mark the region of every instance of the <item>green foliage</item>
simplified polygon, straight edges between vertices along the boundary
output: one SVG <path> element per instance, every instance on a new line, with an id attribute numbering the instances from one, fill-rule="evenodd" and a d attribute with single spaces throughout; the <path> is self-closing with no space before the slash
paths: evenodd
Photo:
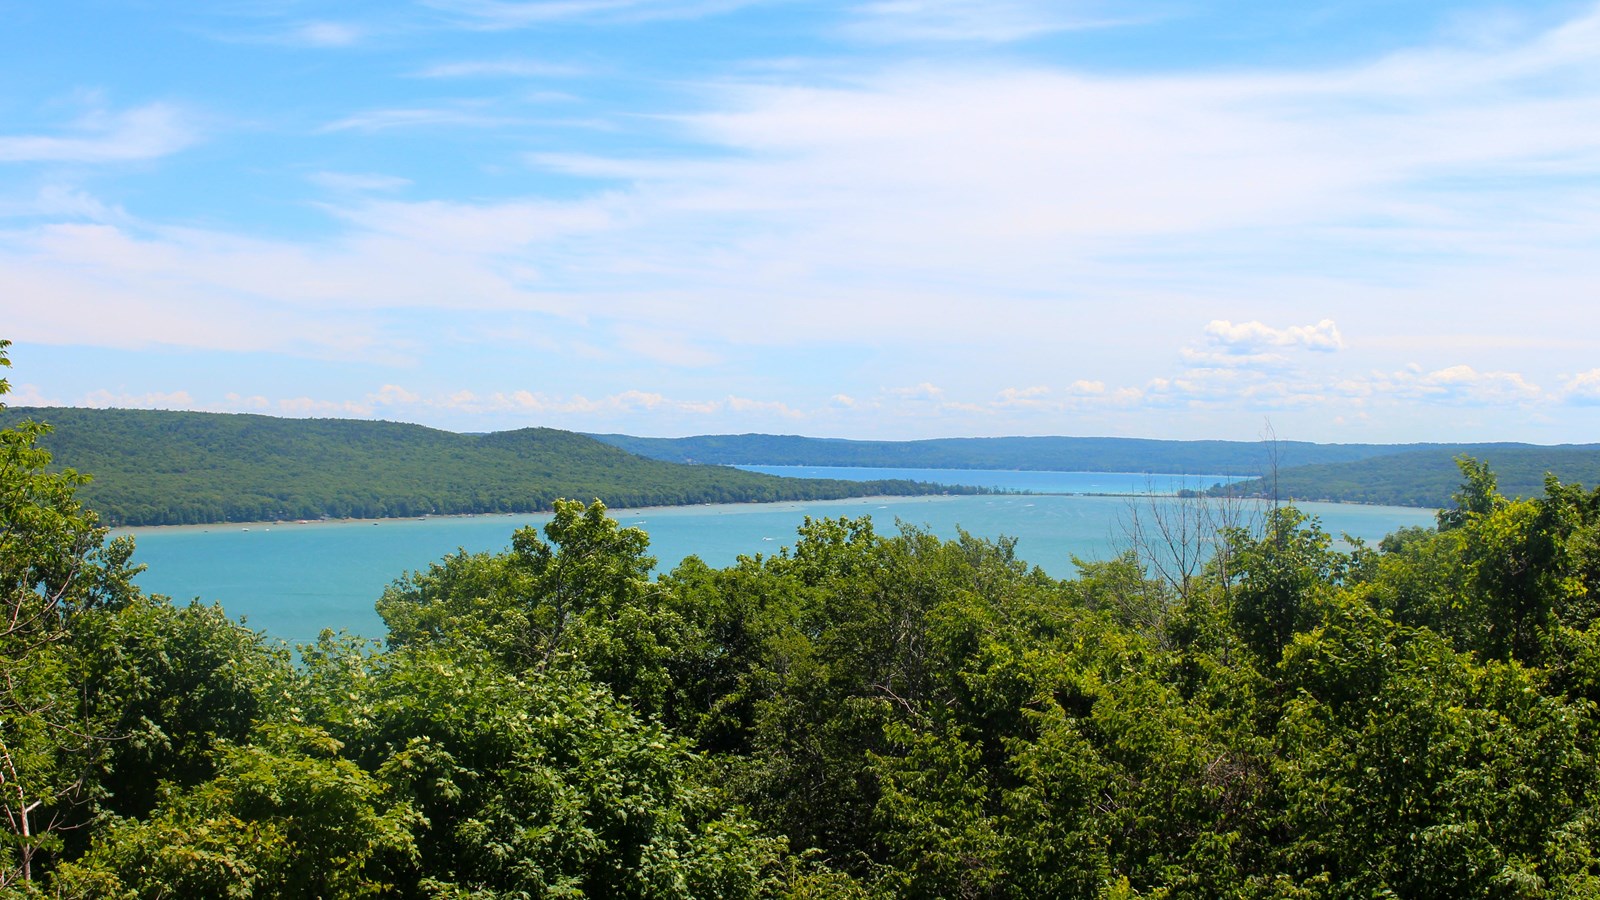
<path id="1" fill-rule="evenodd" d="M 0 432 L 0 809 L 5 821 L 0 839 L 0 889 L 33 881 L 37 862 L 62 849 L 62 831 L 80 823 L 79 806 L 90 796 L 89 783 L 102 736 L 86 722 L 71 640 L 74 620 L 127 603 L 135 593 L 129 581 L 138 570 L 128 564 L 133 544 L 124 538 L 105 544 L 106 531 L 75 496 L 88 479 L 72 471 L 47 472 L 51 457 L 39 444 L 49 429 L 27 420 Z M 10 366 L 6 342 L 0 340 L 0 367 Z M 0 379 L 0 396 L 10 387 Z"/>
<path id="2" fill-rule="evenodd" d="M 672 698 L 669 664 L 686 638 L 684 624 L 664 599 L 665 593 L 646 578 L 656 561 L 645 553 L 649 538 L 641 529 L 620 529 L 598 501 L 588 506 L 558 499 L 554 518 L 543 528 L 551 543 L 545 543 L 531 526 L 513 534 L 511 553 L 498 558 L 460 554 L 391 586 L 377 605 L 389 628 L 390 647 L 440 646 L 488 651 L 510 670 L 523 673 L 573 664 L 647 714 L 659 714 Z"/>
<path id="3" fill-rule="evenodd" d="M 101 743 L 89 783 L 97 810 L 123 817 L 148 815 L 155 805 L 161 782 L 190 787 L 215 775 L 216 749 L 223 744 L 244 744 L 261 721 L 276 717 L 296 689 L 287 650 L 263 643 L 261 635 L 229 619 L 219 607 L 192 604 L 178 608 L 162 597 L 140 598 L 119 608 L 81 616 L 75 624 L 71 640 L 85 719 L 108 738 Z"/>
<path id="4" fill-rule="evenodd" d="M 1545 660 L 1557 629 L 1564 624 L 1585 628 L 1593 621 L 1596 602 L 1591 552 L 1596 532 L 1595 498 L 1576 487 L 1550 481 L 1544 499 L 1511 501 L 1497 493 L 1495 476 L 1480 462 L 1465 458 L 1459 461 L 1464 483 L 1456 495 L 1457 505 L 1440 513 L 1438 533 L 1417 532 L 1387 541 L 1370 589 L 1371 600 L 1403 623 L 1427 627 L 1453 640 L 1457 648 L 1496 658 L 1515 658 L 1528 664 Z"/>
<path id="5" fill-rule="evenodd" d="M 1464 455 L 1455 458 L 1464 480 L 1461 489 L 1450 496 L 1454 507 L 1441 510 L 1437 517 L 1440 532 L 1457 528 L 1472 520 L 1490 515 L 1506 505 L 1506 499 L 1499 494 L 1498 478 L 1485 462 Z"/>
<path id="6" fill-rule="evenodd" d="M 1431 632 L 1401 629 L 1363 606 L 1343 605 L 1324 626 L 1299 637 L 1285 656 L 1283 686 L 1296 693 L 1280 721 L 1278 771 L 1285 797 L 1283 828 L 1300 839 L 1276 851 L 1280 866 L 1302 879 L 1332 881 L 1367 896 L 1384 889 L 1415 897 L 1562 896 L 1543 892 L 1542 885 L 1593 876 L 1593 859 L 1556 847 L 1593 828 L 1595 779 L 1593 705 L 1542 695 L 1532 672 L 1513 663 L 1482 666 L 1450 649 Z"/>
<path id="7" fill-rule="evenodd" d="M 84 500 L 120 526 L 355 517 L 380 517 L 544 511 L 562 497 L 600 498 L 618 507 L 734 502 L 761 502 L 976 491 L 908 481 L 861 482 L 781 478 L 717 466 L 686 466 L 642 458 L 581 435 L 541 427 L 481 435 L 464 435 L 401 423 L 142 410 L 51 408 L 8 411 L 8 422 L 30 417 L 55 424 L 44 443 L 60 461 L 96 473 L 94 484 L 82 486 Z"/>
<path id="8" fill-rule="evenodd" d="M 174 895 L 223 898 L 274 898 L 375 897 L 395 894 L 396 878 L 411 869 L 416 853 L 412 832 L 422 821 L 409 804 L 392 799 L 393 790 L 340 754 L 341 744 L 318 729 L 300 726 L 278 726 L 265 729 L 250 745 L 222 747 L 216 777 L 193 788 L 169 791 L 148 820 L 119 820 L 102 832 L 84 858 L 62 866 L 52 884 L 60 895 L 132 898 Z"/>
<path id="9" fill-rule="evenodd" d="M 370 657 L 327 640 L 307 657 L 314 706 L 303 713 L 326 722 L 364 764 L 425 817 L 416 837 L 421 864 L 414 872 L 418 889 L 440 896 L 507 897 L 755 897 L 776 877 L 782 844 L 758 836 L 750 822 L 722 810 L 716 790 L 695 780 L 700 766 L 683 741 L 639 719 L 604 689 L 573 671 L 529 671 L 517 676 L 483 653 L 408 648 Z"/>
<path id="10" fill-rule="evenodd" d="M 1223 537 L 1231 546 L 1236 583 L 1233 592 L 1231 612 L 1235 628 L 1244 642 L 1267 666 L 1275 663 L 1282 650 L 1296 632 L 1308 629 L 1317 617 L 1320 593 L 1341 583 L 1347 559 L 1331 550 L 1332 538 L 1317 523 L 1291 505 L 1272 510 L 1260 536 L 1238 528 L 1230 529 Z"/>

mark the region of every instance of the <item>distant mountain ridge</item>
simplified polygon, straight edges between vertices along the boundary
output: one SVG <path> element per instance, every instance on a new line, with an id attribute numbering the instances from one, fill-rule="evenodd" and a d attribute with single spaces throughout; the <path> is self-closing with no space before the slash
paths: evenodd
<path id="1" fill-rule="evenodd" d="M 1188 441 L 1102 437 L 1021 437 L 949 438 L 908 441 L 870 441 L 763 434 L 711 435 L 680 438 L 646 438 L 615 434 L 589 434 L 593 438 L 643 456 L 666 461 L 724 465 L 742 464 L 1123 472 L 1158 472 L 1174 474 L 1258 475 L 1271 468 L 1273 452 L 1278 456 L 1278 466 L 1339 463 L 1419 449 L 1455 446 L 1439 444 L 1320 444 L 1292 441 L 1275 443 L 1210 440 Z"/>
<path id="2" fill-rule="evenodd" d="M 542 511 L 559 498 L 600 499 L 613 507 L 829 499 L 876 495 L 905 495 L 975 491 L 902 481 L 863 482 L 782 478 L 715 466 L 688 466 L 644 458 L 573 432 L 539 428 L 467 436 L 413 424 L 337 419 L 285 419 L 259 415 L 141 410 L 19 407 L 0 410 L 0 422 L 41 421 L 55 428 L 43 441 L 58 467 L 72 467 L 95 478 L 78 494 L 109 522 L 125 525 L 188 524 L 234 521 Z"/>
<path id="3" fill-rule="evenodd" d="M 918 482 L 780 478 L 726 467 L 733 464 L 1088 471 L 1257 476 L 1231 488 L 1242 493 L 1271 494 L 1263 473 L 1276 472 L 1277 495 L 1287 499 L 1347 501 L 1417 506 L 1447 506 L 1461 479 L 1453 460 L 1460 453 L 1487 460 L 1508 496 L 1537 496 L 1547 471 L 1568 482 L 1600 483 L 1600 444 L 1549 447 L 1527 444 L 1324 444 L 1055 437 L 956 438 L 895 442 L 752 434 L 665 438 L 581 434 L 545 428 L 465 435 L 412 424 L 338 419 L 283 419 L 263 415 L 78 408 L 11 408 L 0 411 L 0 423 L 32 418 L 56 428 L 43 442 L 57 463 L 95 476 L 80 495 L 109 521 L 125 525 L 543 511 L 559 498 L 601 499 L 613 507 L 830 499 L 863 496 L 978 492 Z"/>
<path id="4" fill-rule="evenodd" d="M 1600 483 L 1600 444 L 1547 446 L 1519 443 L 1318 444 L 1305 442 L 1171 441 L 1123 438 L 1047 437 L 951 438 L 900 442 L 851 440 L 763 434 L 711 435 L 680 438 L 649 438 L 597 433 L 594 438 L 640 455 L 666 461 L 732 465 L 736 464 L 1082 471 L 1256 476 L 1214 493 L 1273 494 L 1269 474 L 1276 472 L 1277 495 L 1284 498 L 1428 507 L 1448 506 L 1461 478 L 1454 459 L 1462 454 L 1487 461 L 1500 477 L 1501 490 L 1509 496 L 1541 495 L 1546 472 L 1567 482 Z"/>

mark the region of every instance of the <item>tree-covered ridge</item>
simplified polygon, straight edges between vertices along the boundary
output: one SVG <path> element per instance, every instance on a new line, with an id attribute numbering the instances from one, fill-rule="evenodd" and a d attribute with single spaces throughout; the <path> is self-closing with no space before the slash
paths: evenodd
<path id="1" fill-rule="evenodd" d="M 1300 442 L 1183 441 L 1094 437 L 1033 437 L 953 438 L 910 441 L 866 441 L 763 434 L 711 435 L 682 438 L 647 438 L 613 434 L 589 435 L 639 455 L 668 461 L 730 465 L 740 464 L 1170 473 L 1174 474 L 1257 475 L 1277 466 L 1346 462 L 1434 446 L 1449 446 L 1454 453 L 1471 452 L 1498 445 L 1441 445 L 1319 444 Z"/>
<path id="2" fill-rule="evenodd" d="M 1491 445 L 1462 448 L 1430 448 L 1342 463 L 1285 467 L 1277 472 L 1275 482 L 1278 497 L 1306 501 L 1335 501 L 1438 508 L 1448 506 L 1461 477 L 1455 460 L 1463 453 L 1484 461 L 1497 473 L 1502 491 L 1509 497 L 1534 497 L 1543 492 L 1549 474 L 1564 482 L 1600 484 L 1600 444 L 1547 447 Z M 1211 489 L 1215 495 L 1272 496 L 1275 480 L 1267 476 Z"/>
<path id="3" fill-rule="evenodd" d="M 133 586 L 129 539 L 112 542 L 76 496 L 82 477 L 49 469 L 39 425 L 0 430 L 0 897 L 512 898 L 1588 898 L 1600 892 L 1600 492 L 1551 481 L 1539 498 L 1507 500 L 1487 466 L 1472 461 L 1437 529 L 1411 529 L 1347 552 L 1291 505 L 1251 522 L 1239 507 L 1193 497 L 1146 509 L 1150 524 L 1128 553 L 1058 581 L 1014 558 L 1012 542 L 877 531 L 870 519 L 807 520 L 791 550 L 716 570 L 691 557 L 654 579 L 646 534 L 608 519 L 602 506 L 560 501 L 549 525 L 517 530 L 506 553 L 454 554 L 397 581 L 377 602 L 389 631 L 383 647 L 327 633 L 298 664 L 215 607 L 174 605 Z"/>
<path id="4" fill-rule="evenodd" d="M 721 467 L 681 465 L 645 459 L 572 432 L 535 428 L 483 435 L 462 435 L 411 424 L 331 419 L 285 419 L 256 415 L 109 409 L 17 408 L 4 411 L 4 424 L 31 419 L 53 426 L 40 442 L 60 464 L 96 474 L 82 498 L 109 521 L 125 526 L 342 517 L 367 518 L 416 515 L 544 511 L 559 497 L 599 498 L 616 507 L 731 502 L 781 501 L 973 491 L 905 481 L 852 482 L 836 480 L 780 478 Z"/>

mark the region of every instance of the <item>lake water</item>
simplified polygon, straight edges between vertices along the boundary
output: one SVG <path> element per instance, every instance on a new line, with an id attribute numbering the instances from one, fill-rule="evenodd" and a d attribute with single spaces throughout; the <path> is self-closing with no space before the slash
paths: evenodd
<path id="1" fill-rule="evenodd" d="M 505 549 L 515 528 L 548 522 L 548 513 L 404 520 L 262 525 L 226 525 L 130 529 L 137 542 L 136 560 L 150 567 L 137 581 L 146 591 L 221 604 L 231 614 L 274 637 L 293 642 L 311 641 L 322 628 L 341 628 L 372 638 L 385 633 L 372 605 L 391 581 L 461 548 L 472 552 Z M 1074 574 L 1071 557 L 1106 558 L 1126 545 L 1121 526 L 1134 498 L 1044 494 L 863 499 L 771 504 L 735 504 L 611 511 L 624 526 L 639 526 L 651 534 L 651 551 L 665 571 L 690 554 L 716 567 L 731 564 L 741 555 L 772 554 L 795 540 L 795 530 L 805 517 L 871 516 L 880 532 L 893 533 L 897 519 L 954 538 L 957 525 L 981 537 L 1016 536 L 1019 556 L 1061 578 Z M 1348 533 L 1372 542 L 1401 526 L 1433 524 L 1432 510 L 1329 504 L 1301 504 L 1332 534 Z M 952 483 L 951 477 L 921 478 Z"/>

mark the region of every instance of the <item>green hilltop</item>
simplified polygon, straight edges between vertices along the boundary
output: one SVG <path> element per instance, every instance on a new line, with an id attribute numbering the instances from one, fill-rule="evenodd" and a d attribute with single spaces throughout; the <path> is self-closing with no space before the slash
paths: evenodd
<path id="1" fill-rule="evenodd" d="M 1347 462 L 1409 450 L 1446 445 L 1321 444 L 1293 441 L 1274 442 L 1205 440 L 1189 441 L 1104 437 L 1023 437 L 945 438 L 910 441 L 870 441 L 759 434 L 709 435 L 680 438 L 646 438 L 615 434 L 591 434 L 594 438 L 637 454 L 666 461 L 734 465 L 740 464 L 1119 472 L 1157 472 L 1174 474 L 1257 475 L 1269 468 L 1274 452 L 1280 465 Z"/>
<path id="2" fill-rule="evenodd" d="M 117 409 L 13 408 L 0 412 L 0 425 L 32 419 L 54 427 L 42 442 L 58 464 L 93 474 L 94 480 L 81 490 L 82 499 L 109 521 L 127 526 L 338 517 L 374 518 L 445 514 L 548 511 L 557 498 L 600 499 L 613 507 L 830 499 L 876 495 L 910 495 L 967 490 L 907 481 L 852 481 L 781 478 L 717 466 L 692 466 L 647 459 L 575 433 L 543 427 L 471 436 L 400 422 L 283 418 L 257 415 Z"/>
<path id="3" fill-rule="evenodd" d="M 1342 463 L 1288 467 L 1277 472 L 1275 493 L 1282 498 L 1309 501 L 1325 500 L 1407 506 L 1440 507 L 1449 506 L 1462 478 L 1455 459 L 1463 454 L 1485 462 L 1497 474 L 1501 491 L 1509 497 L 1534 497 L 1544 493 L 1547 474 L 1565 483 L 1600 484 L 1600 444 L 1551 446 L 1509 445 L 1468 445 L 1422 449 Z M 1274 489 L 1270 478 L 1259 478 L 1211 489 L 1213 494 L 1271 495 Z"/>
<path id="4" fill-rule="evenodd" d="M 1447 506 L 1460 478 L 1454 459 L 1463 454 L 1488 461 L 1509 496 L 1536 496 L 1548 472 L 1567 482 L 1600 483 L 1600 445 L 1537 446 L 1524 444 L 1325 444 L 1056 437 L 960 438 L 917 441 L 861 441 L 752 434 L 667 439 L 583 434 L 544 428 L 467 435 L 398 422 L 329 419 L 285 419 L 260 415 L 113 409 L 15 408 L 0 411 L 0 425 L 32 419 L 54 426 L 43 442 L 59 465 L 95 474 L 81 495 L 109 521 L 124 525 L 196 524 L 235 521 L 548 511 L 557 498 L 601 499 L 612 507 L 832 499 L 876 495 L 911 495 L 978 490 L 905 480 L 866 481 L 782 478 L 730 468 L 734 464 L 1149 472 L 1261 476 L 1215 492 L 1270 495 L 1274 468 L 1279 497 L 1432 507 Z"/>

